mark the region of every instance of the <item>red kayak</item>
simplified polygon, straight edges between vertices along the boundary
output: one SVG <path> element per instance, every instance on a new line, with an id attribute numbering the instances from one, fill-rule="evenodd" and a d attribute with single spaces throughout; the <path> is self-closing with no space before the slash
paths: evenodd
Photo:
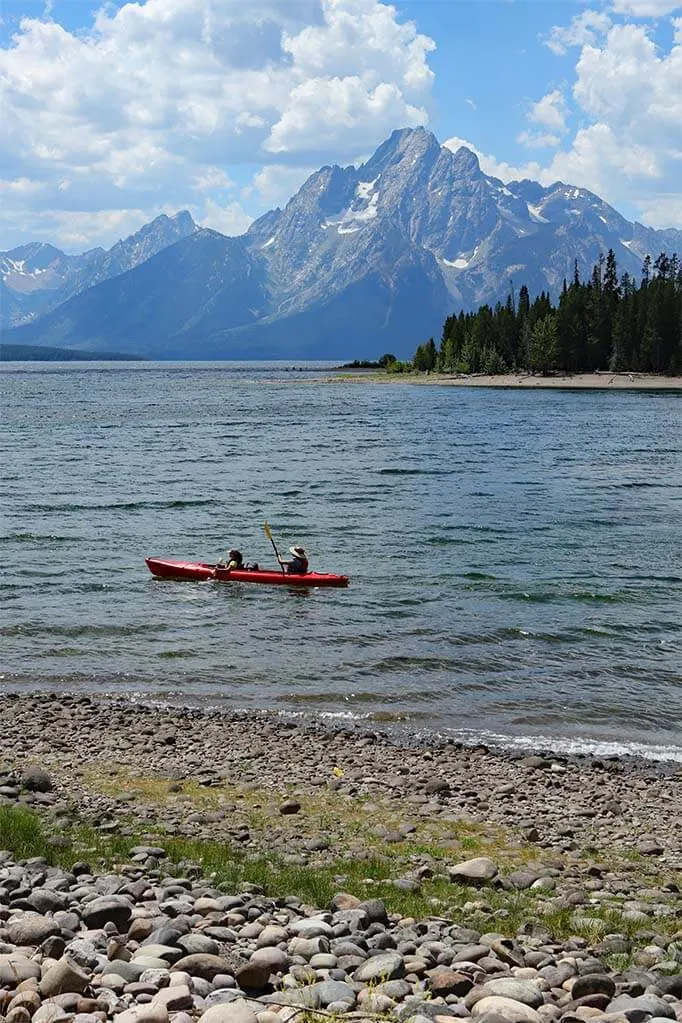
<path id="1" fill-rule="evenodd" d="M 146 564 L 155 577 L 201 581 L 209 580 L 311 587 L 347 587 L 349 580 L 347 576 L 312 572 L 301 574 L 286 574 L 281 571 L 265 570 L 229 569 L 211 564 L 168 559 L 146 558 Z"/>

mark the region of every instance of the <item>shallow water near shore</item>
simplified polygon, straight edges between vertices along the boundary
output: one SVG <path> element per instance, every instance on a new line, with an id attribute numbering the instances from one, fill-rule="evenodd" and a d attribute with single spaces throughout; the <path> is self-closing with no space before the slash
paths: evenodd
<path id="1" fill-rule="evenodd" d="M 315 381 L 319 366 L 292 373 L 285 366 L 212 364 L 13 364 L 2 371 L 3 436 L 0 445 L 2 476 L 0 670 L 5 691 L 62 690 L 136 695 L 145 698 L 392 724 L 425 734 L 435 731 L 473 742 L 682 759 L 682 560 L 678 549 L 682 491 L 682 394 L 642 392 L 508 391 Z M 233 544 L 266 567 L 274 560 L 261 528 L 267 517 L 282 548 L 303 541 L 317 570 L 349 573 L 350 589 L 303 592 L 245 585 L 154 581 L 143 564 L 146 554 L 213 561 Z"/>

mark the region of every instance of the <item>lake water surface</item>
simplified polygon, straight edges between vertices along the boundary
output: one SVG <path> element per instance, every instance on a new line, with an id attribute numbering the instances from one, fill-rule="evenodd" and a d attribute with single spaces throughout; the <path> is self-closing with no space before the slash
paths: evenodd
<path id="1" fill-rule="evenodd" d="M 318 371 L 224 364 L 8 364 L 2 368 L 0 666 L 4 691 L 41 689 L 134 694 L 146 698 L 403 724 L 411 733 L 438 730 L 466 740 L 569 750 L 627 751 L 682 760 L 682 395 L 677 393 L 485 389 L 315 381 Z M 282 548 L 301 541 L 315 569 L 350 574 L 350 589 L 301 592 L 248 585 L 154 581 L 143 562 L 147 554 L 213 561 L 233 545 L 265 566 L 275 562 L 261 525 L 267 517 Z"/>

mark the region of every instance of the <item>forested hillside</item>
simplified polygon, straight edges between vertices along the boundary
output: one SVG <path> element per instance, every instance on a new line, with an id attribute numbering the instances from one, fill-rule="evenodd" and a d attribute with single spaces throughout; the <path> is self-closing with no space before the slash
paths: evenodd
<path id="1" fill-rule="evenodd" d="M 449 316 L 445 322 L 439 349 L 433 339 L 417 348 L 412 364 L 416 370 L 496 374 L 521 370 L 543 373 L 553 372 L 634 371 L 675 375 L 682 373 L 682 265 L 677 255 L 660 255 L 653 264 L 647 256 L 639 283 L 626 272 L 619 278 L 614 251 L 596 264 L 589 280 L 581 281 L 576 267 L 572 283 L 565 282 L 556 307 L 544 291 L 532 303 L 527 286 L 521 286 L 517 297 L 512 289 L 504 305 L 482 305 L 477 312 Z"/>

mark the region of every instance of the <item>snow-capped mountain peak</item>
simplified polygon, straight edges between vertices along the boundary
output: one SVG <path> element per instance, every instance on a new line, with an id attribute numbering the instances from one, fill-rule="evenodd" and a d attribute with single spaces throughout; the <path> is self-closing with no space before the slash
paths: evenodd
<path id="1" fill-rule="evenodd" d="M 185 210 L 172 216 L 161 215 L 128 238 L 117 243 L 108 251 L 96 247 L 80 255 L 68 255 L 51 245 L 43 243 L 31 243 L 0 254 L 0 285 L 2 292 L 2 327 L 29 322 L 75 295 L 104 280 L 137 266 L 167 246 L 197 230 L 190 214 Z"/>

